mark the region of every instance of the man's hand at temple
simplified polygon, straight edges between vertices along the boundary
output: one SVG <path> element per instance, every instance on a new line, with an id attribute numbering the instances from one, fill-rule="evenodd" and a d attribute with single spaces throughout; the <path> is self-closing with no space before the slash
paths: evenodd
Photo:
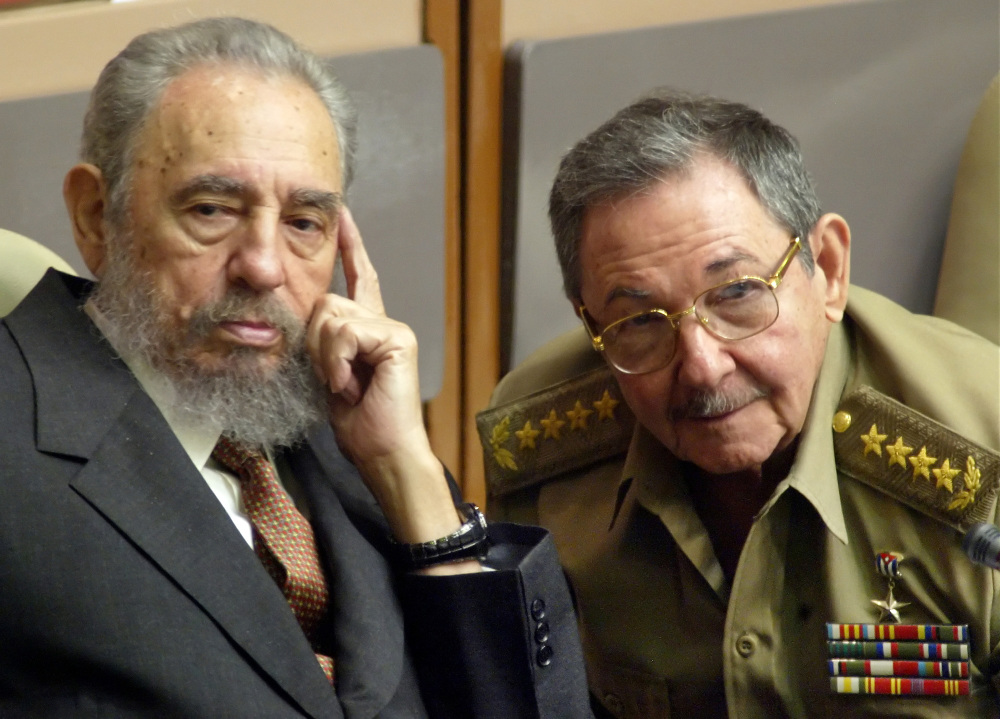
<path id="1" fill-rule="evenodd" d="M 308 327 L 307 344 L 316 372 L 329 390 L 329 417 L 341 449 L 358 468 L 386 516 L 396 541 L 403 543 L 422 543 L 442 538 L 458 530 L 462 523 L 454 505 L 441 463 L 433 453 L 424 427 L 418 377 L 418 351 L 416 337 L 408 326 L 386 316 L 377 277 L 350 211 L 345 208 L 340 216 L 338 242 L 347 284 L 347 298 L 331 293 L 317 301 Z M 423 570 L 428 573 L 454 573 L 478 570 L 479 562 L 469 561 L 440 565 Z"/>

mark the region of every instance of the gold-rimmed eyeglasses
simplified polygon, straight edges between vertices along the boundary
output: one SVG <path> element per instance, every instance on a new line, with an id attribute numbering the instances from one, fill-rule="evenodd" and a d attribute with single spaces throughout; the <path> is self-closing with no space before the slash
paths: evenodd
<path id="1" fill-rule="evenodd" d="M 599 333 L 595 333 L 585 307 L 581 305 L 578 312 L 591 338 L 594 349 L 603 353 L 610 364 L 625 374 L 641 374 L 661 369 L 670 363 L 676 351 L 680 322 L 687 315 L 694 314 L 702 326 L 712 335 L 722 340 L 742 340 L 762 332 L 775 322 L 779 314 L 779 306 L 775 292 L 801 245 L 799 237 L 793 237 L 785 255 L 769 278 L 748 275 L 734 279 L 708 289 L 698 295 L 690 308 L 672 314 L 662 309 L 652 309 L 633 314 L 612 322 Z"/>

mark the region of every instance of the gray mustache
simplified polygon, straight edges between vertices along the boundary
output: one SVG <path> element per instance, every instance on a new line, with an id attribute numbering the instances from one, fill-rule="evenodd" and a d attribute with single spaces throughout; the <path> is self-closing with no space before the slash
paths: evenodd
<path id="1" fill-rule="evenodd" d="M 751 386 L 734 391 L 699 391 L 689 397 L 682 403 L 672 406 L 669 410 L 669 420 L 676 421 L 687 419 L 697 419 L 722 415 L 736 410 L 754 401 L 767 397 L 769 393 L 765 389 L 755 386 Z"/>
<path id="2" fill-rule="evenodd" d="M 222 299 L 202 306 L 193 313 L 188 325 L 188 335 L 193 338 L 202 338 L 209 335 L 217 324 L 227 321 L 235 321 L 251 317 L 266 321 L 283 333 L 291 346 L 296 346 L 302 341 L 305 333 L 305 326 L 283 302 L 271 294 L 259 294 L 243 288 L 231 288 Z"/>

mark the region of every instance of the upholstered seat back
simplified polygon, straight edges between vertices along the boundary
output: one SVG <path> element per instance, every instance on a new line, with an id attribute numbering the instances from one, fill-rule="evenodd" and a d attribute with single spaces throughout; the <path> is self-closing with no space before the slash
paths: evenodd
<path id="1" fill-rule="evenodd" d="M 996 76 L 986 92 L 971 125 L 957 173 L 934 310 L 935 315 L 951 320 L 1000 344 L 1000 76 Z"/>
<path id="2" fill-rule="evenodd" d="M 51 266 L 66 273 L 75 274 L 74 270 L 60 257 L 49 249 L 31 239 L 7 230 L 0 229 L 0 318 L 9 313 L 34 286 Z"/>

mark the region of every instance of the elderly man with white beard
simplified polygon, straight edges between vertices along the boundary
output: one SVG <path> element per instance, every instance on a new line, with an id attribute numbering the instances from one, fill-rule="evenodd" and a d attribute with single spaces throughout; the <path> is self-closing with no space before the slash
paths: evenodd
<path id="1" fill-rule="evenodd" d="M 0 327 L 0 643 L 0 715 L 7 717 L 575 717 L 589 715 L 575 619 L 550 538 L 536 528 L 486 524 L 476 506 L 456 502 L 456 487 L 433 454 L 424 428 L 417 377 L 417 345 L 411 329 L 385 316 L 376 275 L 344 199 L 352 166 L 354 118 L 345 94 L 326 64 L 271 27 L 238 19 L 211 19 L 139 36 L 105 68 L 92 95 L 83 133 L 82 162 L 68 171 L 63 190 L 76 242 L 97 284 L 51 271 Z M 328 292 L 338 256 L 346 274 L 347 297 Z"/>

